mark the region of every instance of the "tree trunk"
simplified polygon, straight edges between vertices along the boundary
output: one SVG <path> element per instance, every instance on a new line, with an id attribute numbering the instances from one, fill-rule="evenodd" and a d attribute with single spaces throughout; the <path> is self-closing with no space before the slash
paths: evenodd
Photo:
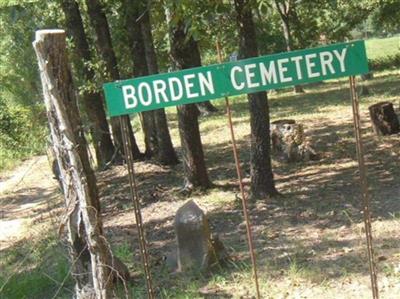
<path id="1" fill-rule="evenodd" d="M 174 149 L 172 143 L 168 126 L 166 114 L 164 109 L 159 109 L 154 111 L 154 116 L 156 132 L 157 144 L 158 146 L 156 155 L 156 159 L 161 163 L 167 165 L 174 165 L 178 163 L 178 159 Z M 147 10 L 142 17 L 141 28 L 145 50 L 145 54 L 149 75 L 153 74 L 157 74 L 159 72 L 157 58 L 154 46 L 152 33 L 151 30 L 151 26 L 150 15 Z"/>
<path id="2" fill-rule="evenodd" d="M 196 105 L 199 110 L 200 114 L 206 116 L 213 113 L 218 112 L 218 109 L 214 106 L 212 105 L 210 101 L 206 101 L 204 102 L 196 103 Z"/>
<path id="3" fill-rule="evenodd" d="M 269 132 L 270 132 L 269 110 L 267 96 L 265 92 L 248 94 L 248 99 L 250 114 L 251 138 L 250 163 L 251 185 L 251 196 L 253 199 L 264 198 L 278 194 L 275 187 L 272 170 L 270 154 L 271 144 Z M 258 50 L 255 29 L 252 17 L 250 1 L 246 0 L 235 0 L 234 2 L 237 15 L 237 20 L 239 29 L 240 43 L 240 52 L 241 58 L 246 58 L 258 56 Z"/>
<path id="4" fill-rule="evenodd" d="M 285 3 L 278 1 L 280 0 L 275 0 L 275 3 L 278 11 L 281 18 L 283 33 L 285 40 L 286 48 L 287 52 L 289 52 L 293 50 L 293 45 L 291 32 L 290 23 L 290 15 L 291 5 L 294 5 L 294 3 Z M 304 89 L 299 85 L 295 85 L 293 89 L 294 93 L 304 93 Z"/>
<path id="5" fill-rule="evenodd" d="M 398 117 L 394 111 L 393 104 L 389 102 L 380 102 L 369 107 L 370 116 L 374 132 L 378 135 L 388 135 L 395 134 L 400 132 L 400 126 Z"/>
<path id="6" fill-rule="evenodd" d="M 361 76 L 361 80 L 364 81 L 372 80 L 374 78 L 374 74 L 373 72 L 369 72 L 365 74 L 362 74 Z"/>
<path id="7" fill-rule="evenodd" d="M 141 24 L 143 20 L 143 13 L 146 9 L 146 3 L 142 0 L 135 1 L 123 0 L 123 12 L 125 20 L 125 27 L 127 31 L 127 37 L 133 63 L 133 73 L 134 77 L 140 77 L 149 75 L 148 68 L 146 61 L 146 53 L 141 28 Z M 145 156 L 149 158 L 157 154 L 158 147 L 154 111 L 141 112 L 141 120 L 145 144 Z"/>
<path id="8" fill-rule="evenodd" d="M 290 11 L 288 6 L 284 3 L 278 0 L 274 0 L 278 11 L 281 18 L 283 33 L 285 40 L 286 45 L 286 49 L 289 53 L 292 49 L 292 41 L 290 27 Z"/>
<path id="9" fill-rule="evenodd" d="M 110 133 L 104 108 L 102 96 L 99 92 L 93 92 L 86 90 L 82 96 L 82 102 L 90 124 L 90 130 L 96 154 L 97 162 L 98 167 L 103 168 L 106 164 L 112 160 L 115 149 L 110 136 Z M 91 61 L 91 55 L 81 16 L 77 2 L 74 0 L 62 0 L 61 5 L 65 15 L 68 34 L 72 37 L 74 44 L 74 48 L 77 57 L 79 57 L 81 63 L 77 63 L 77 68 L 81 70 L 85 82 L 94 82 L 94 71 L 87 66 L 87 63 Z"/>
<path id="10" fill-rule="evenodd" d="M 294 93 L 303 93 L 305 92 L 302 86 L 300 85 L 295 85 L 293 89 Z"/>
<path id="11" fill-rule="evenodd" d="M 362 84 L 361 83 L 359 92 L 361 96 L 368 96 L 370 95 L 370 91 L 368 87 L 364 84 Z"/>
<path id="12" fill-rule="evenodd" d="M 87 298 L 92 295 L 98 298 L 111 298 L 112 279 L 110 279 L 112 263 L 110 263 L 112 256 L 105 238 L 102 232 L 102 226 L 99 201 L 98 197 L 95 177 L 89 163 L 86 141 L 83 134 L 72 81 L 72 76 L 69 69 L 66 48 L 66 36 L 64 30 L 44 30 L 36 32 L 36 38 L 34 45 L 38 60 L 45 101 L 54 151 L 56 155 L 61 176 L 66 204 L 66 224 L 68 232 L 69 247 L 73 264 L 73 276 L 76 282 L 76 298 Z"/>
<path id="13" fill-rule="evenodd" d="M 208 188 L 210 184 L 205 163 L 198 121 L 198 110 L 194 104 L 177 106 L 179 130 L 180 135 L 185 176 L 185 188 L 189 189 L 196 187 Z M 201 62 L 199 50 L 196 41 L 191 37 L 188 38 L 183 21 L 179 21 L 177 24 L 170 28 L 171 48 L 171 56 L 177 69 L 186 69 L 201 66 Z"/>
<path id="14" fill-rule="evenodd" d="M 110 79 L 114 81 L 120 80 L 120 77 L 115 53 L 113 49 L 110 31 L 107 19 L 102 6 L 99 0 L 86 0 L 86 4 L 90 21 L 96 33 L 96 43 L 97 49 L 105 64 Z M 114 143 L 120 153 L 123 153 L 123 147 L 122 134 L 119 119 L 113 116 L 110 121 L 112 128 Z M 140 159 L 142 155 L 137 145 L 129 119 L 129 116 L 121 116 L 127 119 L 129 134 L 132 144 L 132 153 L 134 159 Z"/>

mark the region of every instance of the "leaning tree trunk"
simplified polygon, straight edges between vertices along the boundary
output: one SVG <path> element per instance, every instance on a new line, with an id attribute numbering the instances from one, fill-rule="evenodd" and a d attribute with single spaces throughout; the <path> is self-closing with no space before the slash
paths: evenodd
<path id="1" fill-rule="evenodd" d="M 198 110 L 194 104 L 177 106 L 179 131 L 180 135 L 182 150 L 182 155 L 185 174 L 185 189 L 189 189 L 196 187 L 209 188 L 210 184 L 205 163 L 203 150 L 199 128 L 198 119 Z M 170 27 L 171 51 L 171 56 L 177 69 L 185 69 L 200 66 L 201 64 L 200 55 L 196 41 L 191 37 L 187 37 L 187 30 L 182 20 L 175 25 Z"/>
<path id="2" fill-rule="evenodd" d="M 33 45 L 37 55 L 43 88 L 44 98 L 48 116 L 53 147 L 57 160 L 61 176 L 66 204 L 65 226 L 67 227 L 73 271 L 77 298 L 110 298 L 112 283 L 110 278 L 112 265 L 110 249 L 102 232 L 102 226 L 99 201 L 97 191 L 95 176 L 89 164 L 86 141 L 83 134 L 72 82 L 72 77 L 69 69 L 66 48 L 66 33 L 62 30 L 42 30 L 36 32 L 36 39 Z"/>
<path id="3" fill-rule="evenodd" d="M 248 99 L 250 114 L 251 140 L 250 159 L 251 187 L 251 196 L 253 199 L 264 198 L 278 194 L 275 187 L 272 170 L 270 154 L 271 143 L 269 134 L 270 130 L 269 110 L 267 96 L 265 92 L 248 94 Z M 256 39 L 255 27 L 252 19 L 251 4 L 250 0 L 235 0 L 234 2 L 237 15 L 237 20 L 239 28 L 240 44 L 240 52 L 241 58 L 246 58 L 258 56 L 258 49 Z"/>
<path id="4" fill-rule="evenodd" d="M 96 33 L 96 45 L 101 57 L 105 63 L 106 70 L 109 75 L 111 80 L 115 81 L 120 80 L 120 76 L 115 53 L 113 49 L 109 25 L 101 3 L 99 0 L 86 0 L 86 4 L 90 21 Z M 120 125 L 119 118 L 112 117 L 110 121 L 111 121 L 112 130 L 113 132 L 114 144 L 121 153 L 123 149 L 122 133 Z M 140 159 L 142 156 L 136 142 L 130 121 L 128 116 L 121 116 L 127 119 L 129 138 L 131 139 L 132 147 L 132 154 L 134 159 Z"/>
<path id="5" fill-rule="evenodd" d="M 103 168 L 107 163 L 111 161 L 115 152 L 115 149 L 110 136 L 110 132 L 104 108 L 102 97 L 100 92 L 85 90 L 82 96 L 82 102 L 87 116 L 90 123 L 90 132 L 93 140 L 93 144 L 96 152 L 97 163 L 98 167 Z M 89 46 L 83 23 L 77 2 L 74 0 L 62 0 L 61 5 L 65 15 L 67 31 L 72 38 L 74 43 L 74 48 L 76 55 L 79 59 L 77 63 L 77 68 L 81 70 L 85 82 L 88 83 L 95 81 L 95 75 L 93 70 L 87 64 L 92 60 Z"/>
<path id="6" fill-rule="evenodd" d="M 127 38 L 131 52 L 131 55 L 133 63 L 133 73 L 134 77 L 140 77 L 149 75 L 146 59 L 146 53 L 141 28 L 141 24 L 143 21 L 143 13 L 146 9 L 146 5 L 145 1 L 141 0 L 136 1 L 124 0 L 122 8 L 125 21 L 125 26 L 127 33 Z M 149 158 L 157 154 L 158 148 L 158 142 L 157 137 L 154 111 L 141 112 L 141 120 L 145 144 L 145 155 Z"/>
<path id="7" fill-rule="evenodd" d="M 380 102 L 369 107 L 370 116 L 374 132 L 378 135 L 388 135 L 395 134 L 400 132 L 400 127 L 399 120 L 394 110 L 392 102 Z"/>
<path id="8" fill-rule="evenodd" d="M 172 143 L 168 126 L 166 114 L 163 108 L 154 111 L 154 116 L 156 132 L 157 144 L 158 146 L 156 155 L 156 159 L 161 163 L 167 165 L 174 165 L 178 163 L 178 159 L 174 149 Z M 147 10 L 142 17 L 141 27 L 143 39 L 145 50 L 145 55 L 149 74 L 157 74 L 159 71 L 158 67 L 158 63 L 151 30 L 151 24 L 149 11 Z"/>

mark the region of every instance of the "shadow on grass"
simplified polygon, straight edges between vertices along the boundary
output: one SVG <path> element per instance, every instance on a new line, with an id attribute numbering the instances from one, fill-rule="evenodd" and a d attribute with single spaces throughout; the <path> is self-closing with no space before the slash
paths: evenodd
<path id="1" fill-rule="evenodd" d="M 53 189 L 49 190 L 41 188 L 29 188 L 25 189 L 21 189 L 16 192 L 1 196 L 1 206 L 2 204 L 1 219 L 5 220 L 18 218 L 21 219 L 44 218 L 49 212 L 62 206 L 62 201 L 55 198 L 59 193 Z M 29 210 L 29 213 L 25 213 L 24 217 L 21 216 L 23 210 Z"/>

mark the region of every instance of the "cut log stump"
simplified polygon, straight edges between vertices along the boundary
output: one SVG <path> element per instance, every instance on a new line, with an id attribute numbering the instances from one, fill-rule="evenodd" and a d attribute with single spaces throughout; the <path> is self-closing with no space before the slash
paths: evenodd
<path id="1" fill-rule="evenodd" d="M 272 149 L 275 154 L 287 162 L 307 161 L 312 160 L 317 160 L 318 156 L 315 151 L 310 145 L 310 144 L 306 139 L 304 135 L 304 129 L 302 124 L 298 124 L 292 119 L 281 119 L 283 120 L 278 120 L 271 123 L 271 133 Z"/>
<path id="2" fill-rule="evenodd" d="M 394 110 L 392 102 L 380 102 L 369 107 L 370 116 L 374 132 L 378 135 L 387 135 L 396 134 L 400 132 L 400 127 L 399 120 Z"/>

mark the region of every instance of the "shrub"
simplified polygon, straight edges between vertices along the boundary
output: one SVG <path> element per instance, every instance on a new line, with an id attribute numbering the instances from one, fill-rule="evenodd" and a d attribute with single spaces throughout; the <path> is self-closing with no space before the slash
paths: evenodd
<path id="1" fill-rule="evenodd" d="M 29 156 L 42 153 L 45 149 L 47 130 L 45 126 L 44 115 L 40 112 L 44 110 L 41 106 L 35 107 L 10 106 L 5 101 L 0 99 L 0 170 L 13 166 L 20 160 Z"/>
<path id="2" fill-rule="evenodd" d="M 397 53 L 399 54 L 384 56 L 377 58 L 368 60 L 370 70 L 375 71 L 379 71 L 389 69 L 396 69 L 400 68 L 400 53 Z"/>

